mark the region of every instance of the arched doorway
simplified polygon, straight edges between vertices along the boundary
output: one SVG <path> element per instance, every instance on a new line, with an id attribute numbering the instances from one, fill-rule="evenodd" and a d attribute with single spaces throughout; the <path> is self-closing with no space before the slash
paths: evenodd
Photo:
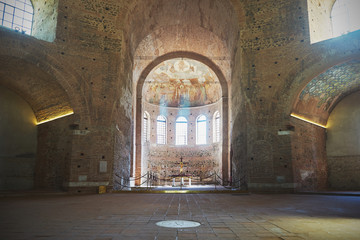
<path id="1" fill-rule="evenodd" d="M 156 184 L 163 185 L 171 182 L 171 178 L 181 174 L 192 178 L 192 183 L 197 184 L 211 181 L 210 175 L 216 174 L 222 179 L 222 138 L 214 139 L 213 119 L 216 113 L 219 121 L 221 119 L 222 105 L 222 92 L 220 83 L 215 73 L 204 64 L 198 61 L 186 58 L 173 58 L 165 61 L 156 66 L 147 76 L 144 83 L 142 93 L 142 112 L 144 116 L 142 125 L 142 146 L 141 175 L 150 172 L 157 180 Z M 219 135 L 223 132 L 218 129 Z M 150 138 L 144 138 L 149 134 Z"/>

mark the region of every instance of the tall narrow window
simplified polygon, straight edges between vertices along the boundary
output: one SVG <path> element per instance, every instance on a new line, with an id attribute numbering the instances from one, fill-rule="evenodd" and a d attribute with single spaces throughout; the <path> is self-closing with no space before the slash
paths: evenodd
<path id="1" fill-rule="evenodd" d="M 218 111 L 214 114 L 213 123 L 213 142 L 220 142 L 220 113 Z"/>
<path id="2" fill-rule="evenodd" d="M 360 16 L 359 12 L 360 8 L 360 1 L 358 0 L 337 0 L 334 4 L 331 13 L 332 28 L 333 32 L 333 37 L 340 36 L 340 35 L 360 29 Z"/>
<path id="3" fill-rule="evenodd" d="M 187 120 L 186 118 L 181 116 L 182 117 L 178 117 L 176 121 L 176 145 L 187 145 Z"/>
<path id="4" fill-rule="evenodd" d="M 166 144 L 166 118 L 164 116 L 160 115 L 157 118 L 157 144 Z"/>
<path id="5" fill-rule="evenodd" d="M 150 138 L 150 121 L 149 114 L 146 112 L 144 112 L 143 119 L 143 136 L 144 142 L 148 142 Z"/>
<path id="6" fill-rule="evenodd" d="M 196 125 L 196 144 L 206 144 L 206 138 L 207 134 L 206 127 L 207 123 L 206 125 L 207 118 L 205 117 L 207 116 L 201 115 L 197 118 Z"/>
<path id="7" fill-rule="evenodd" d="M 2 26 L 9 28 L 28 35 L 31 35 L 33 18 L 33 8 L 32 4 L 30 0 L 0 0 L 0 22 Z"/>

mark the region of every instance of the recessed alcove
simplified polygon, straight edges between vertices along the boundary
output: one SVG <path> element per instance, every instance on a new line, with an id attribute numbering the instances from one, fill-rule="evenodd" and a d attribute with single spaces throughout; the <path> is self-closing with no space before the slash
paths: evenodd
<path id="1" fill-rule="evenodd" d="M 163 185 L 169 183 L 172 177 L 181 174 L 191 176 L 193 184 L 198 184 L 214 180 L 207 177 L 216 172 L 220 176 L 222 176 L 222 145 L 220 120 L 222 115 L 222 92 L 221 85 L 215 73 L 206 65 L 198 61 L 186 58 L 175 58 L 161 62 L 149 73 L 144 82 L 142 93 L 142 131 L 141 175 L 151 172 L 157 179 L 157 185 Z M 183 160 L 183 168 L 179 165 Z"/>
<path id="2" fill-rule="evenodd" d="M 36 160 L 37 142 L 37 138 L 36 117 L 30 105 L 18 95 L 12 91 L 0 85 L 0 112 L 1 110 L 0 124 L 0 190 L 19 190 L 32 189 L 34 186 L 34 177 Z"/>

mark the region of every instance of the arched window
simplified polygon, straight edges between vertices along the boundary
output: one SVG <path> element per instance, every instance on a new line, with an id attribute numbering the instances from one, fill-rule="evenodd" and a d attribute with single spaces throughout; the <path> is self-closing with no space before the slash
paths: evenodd
<path id="1" fill-rule="evenodd" d="M 166 144 L 166 118 L 164 116 L 160 115 L 157 118 L 157 144 Z"/>
<path id="2" fill-rule="evenodd" d="M 145 110 L 143 117 L 143 136 L 144 142 L 148 142 L 150 137 L 150 119 L 149 115 Z"/>
<path id="3" fill-rule="evenodd" d="M 32 30 L 33 16 L 34 12 L 32 4 L 30 0 L 11 0 L 3 1 L 5 0 L 0 0 L 0 22 L 2 26 L 3 26 L 28 35 L 31 35 Z"/>
<path id="4" fill-rule="evenodd" d="M 213 119 L 213 141 L 214 143 L 219 142 L 220 142 L 220 114 L 217 110 L 217 112 L 215 112 Z"/>
<path id="5" fill-rule="evenodd" d="M 187 120 L 186 118 L 181 116 L 176 119 L 176 145 L 187 145 Z"/>
<path id="6" fill-rule="evenodd" d="M 333 32 L 333 37 L 339 36 L 356 30 L 360 29 L 360 16 L 359 12 L 360 8 L 360 0 L 336 0 L 332 8 L 331 15 L 332 28 Z"/>
<path id="7" fill-rule="evenodd" d="M 206 116 L 202 115 L 201 115 L 197 118 L 196 125 L 196 144 L 206 144 L 206 140 L 207 132 L 206 128 L 207 126 L 206 122 L 207 120 Z"/>

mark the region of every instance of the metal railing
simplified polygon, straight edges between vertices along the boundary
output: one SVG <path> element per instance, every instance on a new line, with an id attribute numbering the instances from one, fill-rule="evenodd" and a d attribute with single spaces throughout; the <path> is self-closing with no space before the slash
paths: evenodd
<path id="1" fill-rule="evenodd" d="M 114 182 L 116 186 L 118 186 L 116 190 L 129 190 L 133 185 L 135 189 L 136 188 L 144 188 L 147 190 L 152 190 L 158 186 L 164 186 L 173 181 L 172 179 L 175 178 L 170 176 L 166 178 L 161 178 L 157 176 L 159 175 L 150 171 L 139 177 L 135 178 L 123 177 L 116 173 L 115 172 L 115 177 Z M 187 177 L 193 179 L 200 179 L 192 186 L 194 187 L 203 185 L 207 185 L 214 186 L 214 190 L 219 190 L 224 188 L 234 190 L 247 190 L 247 184 L 245 176 L 238 179 L 232 178 L 232 180 L 230 181 L 223 179 L 218 173 L 214 171 L 213 173 L 207 176 L 182 176 Z M 180 185 L 176 186 L 182 188 L 188 186 L 182 185 L 183 181 L 181 179 Z M 135 187 L 135 181 L 137 181 L 140 180 L 140 184 Z M 176 177 L 182 177 L 180 174 Z"/>

